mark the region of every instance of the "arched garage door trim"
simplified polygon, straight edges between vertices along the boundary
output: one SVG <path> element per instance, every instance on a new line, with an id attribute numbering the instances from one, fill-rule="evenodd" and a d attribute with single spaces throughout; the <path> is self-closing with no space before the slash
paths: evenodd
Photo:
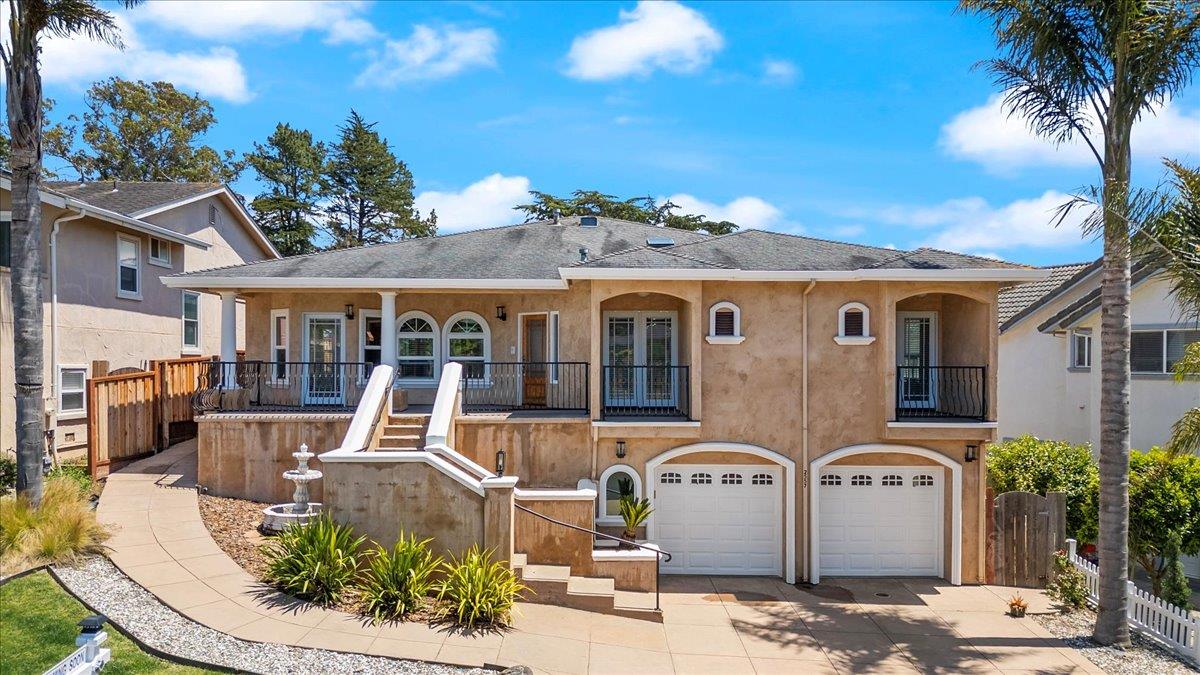
<path id="1" fill-rule="evenodd" d="M 820 516 L 819 512 L 820 496 L 820 470 L 827 465 L 847 457 L 871 453 L 903 453 L 927 458 L 951 470 L 952 477 L 950 545 L 951 553 L 949 582 L 954 585 L 961 585 L 962 521 L 962 469 L 959 463 L 940 453 L 923 447 L 891 444 L 863 444 L 843 448 L 814 459 L 810 464 L 809 519 L 809 530 L 811 534 L 810 557 L 810 581 L 815 584 L 820 582 L 820 566 L 819 562 L 820 548 Z"/>
<path id="2" fill-rule="evenodd" d="M 735 452 L 757 456 L 771 461 L 783 467 L 785 471 L 783 503 L 785 516 L 784 532 L 785 552 L 783 570 L 783 576 L 788 584 L 795 582 L 795 506 L 796 463 L 791 459 L 768 449 L 749 444 L 720 442 L 703 442 L 678 447 L 664 452 L 647 461 L 646 466 L 646 484 L 653 486 L 655 473 L 659 466 L 669 460 L 685 455 L 704 452 Z M 657 530 L 653 513 L 647 524 L 647 536 L 652 541 L 656 540 Z M 653 494 L 651 486 L 647 491 Z M 651 497 L 652 505 L 655 498 Z"/>

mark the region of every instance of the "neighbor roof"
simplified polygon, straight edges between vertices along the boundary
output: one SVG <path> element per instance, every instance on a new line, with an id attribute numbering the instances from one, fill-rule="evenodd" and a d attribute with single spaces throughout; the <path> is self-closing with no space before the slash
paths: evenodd
<path id="1" fill-rule="evenodd" d="M 232 286 L 255 287 L 316 285 L 366 287 L 379 280 L 394 280 L 397 286 L 436 286 L 438 280 L 462 287 L 473 281 L 481 288 L 489 287 L 483 280 L 501 280 L 509 287 L 563 287 L 568 278 L 760 278 L 764 275 L 826 273 L 826 278 L 844 278 L 838 274 L 861 271 L 864 278 L 906 277 L 923 270 L 1005 271 L 1015 280 L 1027 280 L 1040 271 L 1011 263 L 924 248 L 904 251 L 749 229 L 721 236 L 600 217 L 595 226 L 582 226 L 577 216 L 555 221 L 541 221 L 349 249 L 336 250 L 177 275 L 168 285 L 180 287 Z"/>
<path id="2" fill-rule="evenodd" d="M 1052 332 L 1060 330 L 1067 330 L 1084 318 L 1099 309 L 1101 304 L 1101 286 L 1098 282 L 1089 292 L 1068 305 L 1038 326 L 1038 330 L 1044 332 Z M 1160 266 L 1156 261 L 1148 260 L 1134 261 L 1131 270 L 1131 286 L 1136 286 L 1154 275 L 1159 270 Z M 1097 261 L 1097 267 L 1102 261 Z"/>
<path id="3" fill-rule="evenodd" d="M 95 206 L 133 217 L 156 207 L 200 196 L 222 188 L 222 184 L 209 182 L 186 183 L 168 182 L 95 181 L 89 182 L 63 181 L 47 181 L 46 187 L 61 194 L 85 201 Z"/>
<path id="4" fill-rule="evenodd" d="M 1049 271 L 1049 276 L 1042 280 L 1017 285 L 1001 291 L 999 295 L 998 318 L 1001 333 L 1010 328 L 1018 322 L 1066 291 L 1100 266 L 1099 261 L 1050 266 L 1042 268 Z"/>

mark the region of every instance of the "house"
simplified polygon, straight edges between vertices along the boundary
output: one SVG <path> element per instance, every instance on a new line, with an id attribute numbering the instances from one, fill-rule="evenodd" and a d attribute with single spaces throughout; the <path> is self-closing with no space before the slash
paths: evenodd
<path id="1" fill-rule="evenodd" d="M 278 476 L 301 441 L 319 453 L 325 507 L 381 542 L 411 529 L 453 552 L 472 542 L 495 546 L 516 562 L 569 566 L 574 575 L 614 565 L 588 531 L 618 530 L 620 496 L 648 497 L 654 509 L 643 536 L 672 555 L 662 572 L 763 575 L 815 581 L 830 575 L 926 576 L 976 584 L 985 576 L 984 457 L 996 434 L 997 312 L 1000 289 L 1046 276 L 1042 270 L 926 248 L 902 251 L 753 230 L 718 237 L 586 215 L 198 271 L 163 279 L 168 287 L 221 295 L 225 309 L 246 302 L 246 362 L 214 365 L 205 400 L 212 411 L 200 419 L 199 480 L 211 494 L 286 501 L 291 489 Z M 507 489 L 515 508 L 492 498 Z"/>
<path id="2" fill-rule="evenodd" d="M 205 268 L 278 258 L 279 254 L 260 231 L 238 197 L 228 188 L 217 183 L 67 182 L 44 182 L 41 197 L 46 383 L 49 428 L 55 429 L 54 442 L 61 451 L 85 447 L 87 415 L 86 380 L 97 375 L 92 364 L 106 362 L 108 372 L 125 368 L 144 368 L 151 359 L 217 354 L 223 329 L 235 330 L 234 317 L 222 316 L 217 297 L 165 287 L 160 277 Z M 11 173 L 0 173 L 0 354 L 11 359 L 13 334 L 10 272 L 11 250 Z M 14 445 L 15 390 L 13 368 L 0 369 L 0 452 L 12 453 Z"/>

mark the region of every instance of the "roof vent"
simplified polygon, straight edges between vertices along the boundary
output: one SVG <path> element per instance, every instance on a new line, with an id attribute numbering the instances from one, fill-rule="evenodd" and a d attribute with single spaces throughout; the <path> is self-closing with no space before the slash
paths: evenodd
<path id="1" fill-rule="evenodd" d="M 579 262 L 587 262 L 589 254 L 588 248 L 584 247 L 580 247 L 578 251 L 579 255 Z"/>
<path id="2" fill-rule="evenodd" d="M 657 248 L 674 246 L 675 244 L 674 240 L 669 237 L 649 237 L 646 241 L 648 246 Z"/>
<path id="3" fill-rule="evenodd" d="M 553 214 L 553 225 L 560 225 L 561 215 L 561 211 L 558 209 L 554 209 Z"/>
<path id="4" fill-rule="evenodd" d="M 595 216 L 581 216 L 580 219 L 580 226 L 587 227 L 594 227 L 598 226 L 598 218 Z"/>

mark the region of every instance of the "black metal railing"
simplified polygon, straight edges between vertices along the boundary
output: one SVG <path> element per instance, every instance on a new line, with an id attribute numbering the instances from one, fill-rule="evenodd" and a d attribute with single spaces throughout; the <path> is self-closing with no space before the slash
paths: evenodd
<path id="1" fill-rule="evenodd" d="M 655 611 L 661 611 L 659 583 L 660 577 L 660 567 L 662 562 L 671 562 L 672 554 L 655 546 L 651 546 L 569 523 L 564 522 L 522 506 L 514 501 L 514 508 L 551 523 L 574 530 L 591 534 L 594 537 L 617 542 L 621 545 L 626 545 L 654 553 L 656 557 L 655 580 Z"/>
<path id="2" fill-rule="evenodd" d="M 587 415 L 589 407 L 589 364 L 585 362 L 487 362 L 471 364 L 463 370 L 462 385 L 462 408 L 465 413 L 505 412 L 522 410 L 576 412 Z"/>
<path id="3" fill-rule="evenodd" d="M 604 365 L 602 371 L 602 416 L 606 418 L 621 417 L 668 417 L 690 419 L 690 367 L 685 365 Z"/>
<path id="4" fill-rule="evenodd" d="M 909 420 L 931 418 L 953 418 L 986 421 L 988 412 L 986 366 L 897 366 L 896 383 L 896 420 Z"/>
<path id="5" fill-rule="evenodd" d="M 358 362 L 284 362 L 250 361 L 228 362 L 215 361 L 203 365 L 192 406 L 198 410 L 304 410 L 310 408 L 348 410 L 356 409 L 375 364 Z"/>

